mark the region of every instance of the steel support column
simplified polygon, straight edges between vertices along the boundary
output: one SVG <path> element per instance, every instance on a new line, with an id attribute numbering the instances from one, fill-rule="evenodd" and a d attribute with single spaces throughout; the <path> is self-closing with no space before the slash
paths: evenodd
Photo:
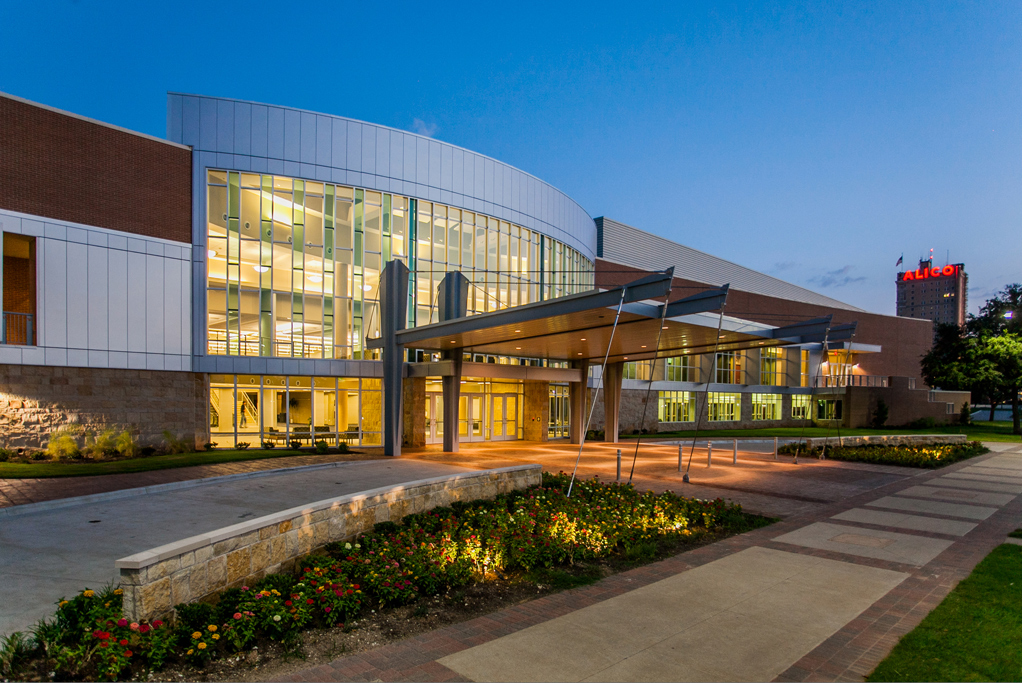
<path id="1" fill-rule="evenodd" d="M 442 358 L 452 361 L 452 375 L 442 377 L 443 429 L 443 452 L 459 452 L 459 406 L 463 357 L 463 348 L 454 348 L 442 352 Z M 460 271 L 452 271 L 445 274 L 438 288 L 439 320 L 444 321 L 465 317 L 467 309 L 469 281 Z"/>
<path id="2" fill-rule="evenodd" d="M 403 437 L 403 377 L 405 349 L 397 342 L 396 332 L 405 329 L 408 301 L 409 271 L 405 264 L 398 260 L 391 260 L 381 274 L 379 290 L 381 322 L 383 369 L 383 435 L 384 455 L 400 457 Z"/>
<path id="3" fill-rule="evenodd" d="M 624 363 L 608 363 L 603 381 L 603 390 L 605 417 L 604 421 L 605 429 L 605 442 L 617 443 L 619 439 L 621 392 Z"/>
<path id="4" fill-rule="evenodd" d="M 588 417 L 587 404 L 589 372 L 589 364 L 587 360 L 573 362 L 573 366 L 580 369 L 582 377 L 580 382 L 570 382 L 569 387 L 570 409 L 570 443 L 579 444 L 583 442 L 586 430 L 586 425 Z"/>

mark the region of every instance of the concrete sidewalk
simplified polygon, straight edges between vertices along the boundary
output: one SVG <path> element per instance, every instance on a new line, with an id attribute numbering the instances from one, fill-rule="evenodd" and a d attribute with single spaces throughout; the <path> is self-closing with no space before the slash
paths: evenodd
<path id="1" fill-rule="evenodd" d="M 0 518 L 0 635 L 29 627 L 39 619 L 53 615 L 55 601 L 87 587 L 96 588 L 119 578 L 113 563 L 121 557 L 266 514 L 332 497 L 408 481 L 467 471 L 454 465 L 388 459 L 362 462 L 340 463 L 336 468 L 283 470 L 257 477 L 223 482 L 197 481 L 198 486 L 155 494 L 138 493 L 132 496 Z"/>
<path id="2" fill-rule="evenodd" d="M 384 680 L 574 681 L 785 680 L 860 680 L 997 545 L 1021 522 L 1021 450 L 1019 445 L 997 445 L 998 452 L 869 490 L 768 527 L 602 580 L 593 586 L 555 594 L 492 614 L 298 672 L 291 681 Z M 938 497 L 935 491 L 955 492 L 953 499 Z M 993 483 L 1004 498 L 991 498 Z M 927 509 L 906 510 L 927 502 Z"/>

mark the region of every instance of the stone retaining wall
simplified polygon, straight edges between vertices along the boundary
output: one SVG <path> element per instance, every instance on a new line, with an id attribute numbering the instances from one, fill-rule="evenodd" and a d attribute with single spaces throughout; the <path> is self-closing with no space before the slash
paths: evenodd
<path id="1" fill-rule="evenodd" d="M 962 444 L 967 442 L 966 435 L 940 435 L 914 434 L 912 435 L 882 435 L 860 436 L 848 436 L 824 438 L 811 438 L 802 440 L 812 447 L 819 447 L 826 443 L 830 446 L 840 445 L 845 446 L 886 445 L 905 445 L 920 446 L 944 444 Z"/>
<path id="2" fill-rule="evenodd" d="M 328 499 L 283 511 L 182 540 L 117 560 L 123 594 L 124 615 L 131 620 L 152 619 L 168 616 L 175 604 L 200 601 L 226 589 L 254 582 L 266 575 L 293 570 L 296 560 L 331 542 L 349 540 L 372 529 L 374 524 L 385 521 L 398 521 L 404 516 L 461 501 L 492 498 L 499 494 L 541 484 L 541 465 L 525 465 L 420 480 Z"/>

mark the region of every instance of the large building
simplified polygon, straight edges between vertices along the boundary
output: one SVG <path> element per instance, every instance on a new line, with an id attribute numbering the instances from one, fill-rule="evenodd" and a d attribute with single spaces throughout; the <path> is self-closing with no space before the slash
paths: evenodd
<path id="1" fill-rule="evenodd" d="M 771 329 L 821 316 L 858 324 L 855 338 L 767 347 L 623 363 L 619 429 L 673 430 L 695 425 L 697 396 L 705 392 L 699 420 L 713 427 L 780 424 L 862 425 L 879 400 L 890 403 L 890 424 L 952 415 L 964 396 L 926 391 L 917 363 L 931 342 L 932 322 L 876 315 L 613 221 L 591 216 L 563 192 L 524 172 L 476 153 L 419 135 L 340 117 L 228 99 L 172 94 L 168 98 L 168 140 L 157 139 L 6 95 L 0 96 L 0 230 L 3 236 L 3 338 L 0 344 L 0 446 L 41 447 L 60 425 L 132 428 L 144 441 L 158 441 L 164 432 L 221 445 L 326 441 L 379 447 L 386 429 L 380 351 L 369 343 L 381 333 L 380 276 L 386 263 L 399 260 L 410 269 L 406 327 L 423 327 L 442 319 L 437 291 L 446 273 L 457 270 L 469 279 L 467 314 L 484 314 L 624 284 L 652 270 L 675 267 L 674 287 L 683 295 L 730 284 L 726 314 L 769 339 Z M 461 347 L 460 402 L 451 429 L 460 441 L 567 438 L 585 411 L 570 396 L 584 382 L 597 388 L 600 369 L 543 358 L 487 353 Z M 414 446 L 444 440 L 443 378 L 431 373 L 441 355 L 411 348 L 405 358 L 404 440 Z M 602 394 L 589 392 L 598 403 L 591 429 L 604 427 Z"/>
<path id="2" fill-rule="evenodd" d="M 966 323 L 967 311 L 967 287 L 968 277 L 963 264 L 948 264 L 936 267 L 930 259 L 920 261 L 917 269 L 899 272 L 896 279 L 897 301 L 897 316 L 903 317 L 927 319 L 937 323 L 962 326 Z"/>

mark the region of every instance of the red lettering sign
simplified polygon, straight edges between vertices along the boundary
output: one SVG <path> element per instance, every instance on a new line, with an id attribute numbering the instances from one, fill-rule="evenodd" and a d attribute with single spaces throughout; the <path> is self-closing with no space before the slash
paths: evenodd
<path id="1" fill-rule="evenodd" d="M 918 269 L 914 271 L 907 271 L 902 274 L 902 281 L 908 281 L 926 279 L 936 277 L 948 277 L 957 275 L 959 271 L 959 266 L 955 265 L 947 265 L 941 268 L 937 267 Z"/>

